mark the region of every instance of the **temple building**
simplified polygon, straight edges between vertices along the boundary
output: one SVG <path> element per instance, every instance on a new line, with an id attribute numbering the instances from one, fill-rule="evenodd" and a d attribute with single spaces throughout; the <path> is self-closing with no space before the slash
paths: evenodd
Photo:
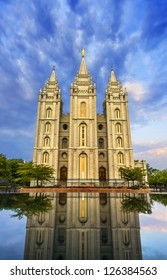
<path id="1" fill-rule="evenodd" d="M 70 114 L 63 114 L 63 108 L 62 95 L 57 80 L 54 67 L 49 79 L 39 93 L 36 133 L 33 160 L 36 164 L 45 164 L 54 168 L 54 185 L 82 186 L 96 186 L 104 184 L 112 186 L 121 183 L 121 178 L 120 167 L 129 167 L 140 166 L 146 170 L 146 161 L 134 161 L 131 137 L 130 124 L 128 108 L 128 95 L 116 77 L 113 68 L 111 71 L 109 80 L 104 97 L 103 108 L 103 114 L 97 114 L 96 101 L 96 85 L 92 83 L 92 78 L 87 69 L 84 50 L 83 49 L 82 54 L 80 67 L 70 88 Z"/>

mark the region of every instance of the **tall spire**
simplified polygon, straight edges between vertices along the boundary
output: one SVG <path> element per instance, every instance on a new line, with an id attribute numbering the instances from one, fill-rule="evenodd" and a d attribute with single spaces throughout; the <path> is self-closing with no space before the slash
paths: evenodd
<path id="1" fill-rule="evenodd" d="M 117 82 L 116 76 L 115 75 L 113 67 L 111 70 L 110 81 L 111 82 Z"/>
<path id="2" fill-rule="evenodd" d="M 82 49 L 82 58 L 80 67 L 79 74 L 87 74 L 87 70 L 86 65 L 85 58 L 84 54 L 85 56 L 85 51 L 86 50 Z"/>
<path id="3" fill-rule="evenodd" d="M 53 66 L 51 75 L 49 81 L 54 82 L 56 82 L 55 67 L 55 66 Z"/>

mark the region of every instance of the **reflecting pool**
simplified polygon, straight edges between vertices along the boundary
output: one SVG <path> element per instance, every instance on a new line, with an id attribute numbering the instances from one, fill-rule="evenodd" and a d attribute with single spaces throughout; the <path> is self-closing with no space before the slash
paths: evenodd
<path id="1" fill-rule="evenodd" d="M 149 195 L 150 194 L 102 193 L 72 193 L 58 193 L 0 194 L 0 259 L 30 259 L 50 259 L 60 260 L 64 259 L 69 260 L 109 260 L 113 259 L 118 260 L 138 260 L 147 259 L 151 260 L 155 259 L 160 260 L 167 260 L 167 213 L 166 209 L 167 201 L 167 195 L 163 194 Z"/>

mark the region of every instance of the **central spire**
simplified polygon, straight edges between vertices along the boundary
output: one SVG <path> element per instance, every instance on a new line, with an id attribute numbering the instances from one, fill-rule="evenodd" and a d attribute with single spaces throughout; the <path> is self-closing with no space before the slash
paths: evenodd
<path id="1" fill-rule="evenodd" d="M 85 59 L 85 51 L 86 50 L 82 49 L 82 58 L 80 67 L 79 74 L 87 74 L 87 69 Z"/>
<path id="2" fill-rule="evenodd" d="M 53 66 L 51 75 L 49 81 L 54 82 L 56 82 L 55 67 L 55 66 Z"/>
<path id="3" fill-rule="evenodd" d="M 115 75 L 113 67 L 111 70 L 110 81 L 111 82 L 117 82 L 116 76 Z"/>

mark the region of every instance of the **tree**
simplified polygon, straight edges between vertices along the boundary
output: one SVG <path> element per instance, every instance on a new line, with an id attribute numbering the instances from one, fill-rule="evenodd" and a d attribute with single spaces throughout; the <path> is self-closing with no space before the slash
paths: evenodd
<path id="1" fill-rule="evenodd" d="M 11 173 L 11 178 L 14 179 L 18 178 L 18 174 L 17 173 L 19 166 L 19 164 L 24 162 L 23 159 L 18 159 L 20 158 L 16 159 L 15 158 L 11 159 L 8 159 L 8 162 Z"/>
<path id="2" fill-rule="evenodd" d="M 162 205 L 167 206 L 167 195 L 165 194 L 150 194 L 150 197 L 152 201 L 155 201 L 162 204 Z"/>
<path id="3" fill-rule="evenodd" d="M 148 177 L 148 181 L 150 185 L 151 186 L 156 188 L 156 189 L 160 187 L 161 188 L 162 186 L 166 186 L 167 184 L 167 170 L 162 170 L 164 171 L 158 171 L 149 175 Z"/>
<path id="4" fill-rule="evenodd" d="M 1 154 L 0 155 L 0 178 L 2 183 L 6 185 L 7 184 L 9 184 L 9 182 L 11 174 L 9 166 L 8 161 L 5 155 Z"/>
<path id="5" fill-rule="evenodd" d="M 37 182 L 37 186 L 39 186 L 39 181 L 42 188 L 43 183 L 45 180 L 49 180 L 53 178 L 54 169 L 52 167 L 40 164 L 40 165 L 33 164 L 34 180 L 38 181 Z"/>
<path id="6" fill-rule="evenodd" d="M 151 165 L 147 163 L 146 165 L 147 171 L 148 176 L 155 173 L 159 171 L 159 170 L 150 166 Z"/>
<path id="7" fill-rule="evenodd" d="M 27 163 L 20 163 L 19 166 L 17 173 L 18 177 L 16 180 L 25 184 L 25 182 L 36 181 L 37 183 L 37 187 L 39 186 L 39 182 L 41 187 L 42 187 L 44 181 L 45 181 L 49 180 L 53 178 L 54 169 L 52 167 L 41 164 L 39 165 L 38 165 L 34 163 L 31 162 Z"/>
<path id="8" fill-rule="evenodd" d="M 137 211 L 139 213 L 143 213 L 150 214 L 152 213 L 151 206 L 151 205 L 147 199 L 147 197 L 142 195 L 137 195 L 139 196 L 133 195 L 135 196 L 127 196 L 123 199 L 121 203 L 122 205 L 121 209 L 125 212 L 132 212 Z"/>
<path id="9" fill-rule="evenodd" d="M 26 185 L 29 185 L 31 180 L 33 180 L 33 163 L 31 162 L 25 162 L 23 163 L 19 163 L 18 169 L 16 173 L 17 173 L 17 178 L 14 180 L 17 182 L 22 183 Z"/>
<path id="10" fill-rule="evenodd" d="M 18 217 L 19 219 L 23 218 L 23 216 L 31 217 L 33 215 L 38 215 L 39 213 L 43 213 L 47 212 L 52 209 L 51 199 L 47 196 L 43 194 L 41 194 L 33 196 L 29 196 L 29 194 L 19 194 L 15 195 L 3 194 L 0 197 L 0 211 L 5 209 L 14 211 L 14 213 L 11 217 Z"/>
<path id="11" fill-rule="evenodd" d="M 120 170 L 122 178 L 124 178 L 128 183 L 128 187 L 131 180 L 133 184 L 133 188 L 134 187 L 135 181 L 136 181 L 141 184 L 143 180 L 143 178 L 145 175 L 145 174 L 144 170 L 139 167 L 133 167 L 135 168 L 129 167 L 121 167 Z"/>

